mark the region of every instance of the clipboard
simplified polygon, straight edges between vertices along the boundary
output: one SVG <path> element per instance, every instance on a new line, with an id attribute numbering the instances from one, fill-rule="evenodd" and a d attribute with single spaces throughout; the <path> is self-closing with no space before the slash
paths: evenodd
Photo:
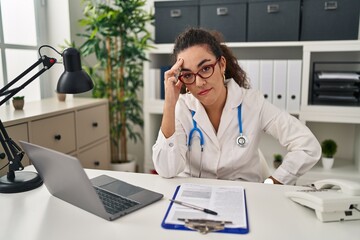
<path id="1" fill-rule="evenodd" d="M 176 224 L 168 223 L 167 219 L 171 210 L 176 203 L 172 202 L 169 203 L 169 206 L 162 221 L 161 226 L 166 229 L 177 230 L 195 231 L 196 230 L 202 233 L 213 232 L 223 233 L 238 234 L 247 234 L 249 231 L 249 226 L 247 209 L 246 198 L 245 190 L 243 189 L 244 199 L 243 197 L 244 206 L 243 204 L 244 209 L 245 219 L 245 227 L 238 227 L 240 228 L 232 227 L 228 227 L 228 225 L 224 224 L 226 222 L 222 221 L 214 221 L 216 222 L 210 220 L 206 222 L 206 219 L 193 219 L 194 221 L 193 223 L 195 226 L 202 227 L 198 224 L 202 224 L 202 225 L 210 228 L 210 231 L 203 232 L 198 229 L 189 228 L 186 223 L 187 218 L 182 220 L 184 220 L 184 224 Z M 178 195 L 181 185 L 180 185 L 178 186 L 177 186 L 172 199 L 176 199 L 177 195 Z M 219 229 L 213 228 L 214 224 L 222 225 Z"/>

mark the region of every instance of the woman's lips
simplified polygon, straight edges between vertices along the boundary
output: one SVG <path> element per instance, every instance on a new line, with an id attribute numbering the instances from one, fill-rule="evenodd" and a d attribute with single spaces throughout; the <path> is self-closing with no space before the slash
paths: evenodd
<path id="1" fill-rule="evenodd" d="M 210 87 L 210 89 L 206 89 L 199 92 L 199 93 L 197 94 L 202 96 L 207 94 L 211 89 Z"/>

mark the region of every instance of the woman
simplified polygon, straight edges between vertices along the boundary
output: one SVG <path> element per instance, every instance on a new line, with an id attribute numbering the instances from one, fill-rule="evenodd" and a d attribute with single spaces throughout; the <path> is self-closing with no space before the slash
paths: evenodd
<path id="1" fill-rule="evenodd" d="M 225 45 L 220 44 L 221 40 L 215 35 L 205 30 L 192 28 L 184 32 L 176 38 L 173 55 L 177 60 L 170 70 L 165 73 L 165 98 L 162 122 L 157 141 L 153 147 L 153 160 L 155 168 L 159 175 L 168 178 L 173 177 L 181 173 L 194 177 L 199 177 L 260 182 L 264 181 L 261 172 L 261 164 L 258 150 L 261 132 L 270 134 L 289 150 L 282 164 L 267 181 L 278 184 L 294 184 L 299 176 L 305 173 L 319 160 L 321 153 L 321 146 L 309 129 L 288 113 L 279 109 L 264 99 L 260 92 L 250 88 L 244 72 L 237 63 L 237 60 Z"/>

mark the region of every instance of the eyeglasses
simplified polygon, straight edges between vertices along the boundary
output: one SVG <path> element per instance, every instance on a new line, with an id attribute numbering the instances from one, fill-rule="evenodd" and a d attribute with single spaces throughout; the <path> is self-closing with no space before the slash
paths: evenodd
<path id="1" fill-rule="evenodd" d="M 209 78 L 213 75 L 215 66 L 217 64 L 220 59 L 219 57 L 214 64 L 211 64 L 203 66 L 197 73 L 194 73 L 190 71 L 182 71 L 178 77 L 179 80 L 186 85 L 190 85 L 194 83 L 196 79 L 196 76 L 199 76 L 203 79 L 207 79 Z"/>

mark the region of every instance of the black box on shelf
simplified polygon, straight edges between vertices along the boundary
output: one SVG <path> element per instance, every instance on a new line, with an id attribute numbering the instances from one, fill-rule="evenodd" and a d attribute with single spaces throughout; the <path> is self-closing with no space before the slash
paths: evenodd
<path id="1" fill-rule="evenodd" d="M 344 64 L 352 64 L 360 66 L 360 62 L 352 63 L 354 62 L 343 63 L 345 62 L 313 62 L 313 74 L 312 83 L 309 96 L 310 98 L 310 103 L 314 105 L 326 105 L 349 106 L 359 106 L 360 102 L 360 72 L 355 70 L 351 71 L 350 70 L 342 71 L 326 70 L 325 71 L 323 67 L 322 70 L 318 70 L 317 66 L 322 65 L 328 65 L 335 64 L 339 65 Z"/>
<path id="2" fill-rule="evenodd" d="M 248 7 L 248 42 L 256 41 L 254 42 L 265 41 L 299 41 L 300 23 L 301 1 L 297 0 L 249 0 Z"/>
<path id="3" fill-rule="evenodd" d="M 191 1 L 170 1 L 154 2 L 155 6 L 155 43 L 173 43 L 177 35 L 189 27 L 198 27 L 199 17 L 199 2 L 196 0 Z"/>
<path id="4" fill-rule="evenodd" d="M 345 40 L 358 39 L 359 20 L 360 4 L 360 0 L 303 0 L 302 13 L 301 27 L 300 40 Z"/>
<path id="5" fill-rule="evenodd" d="M 199 25 L 205 29 L 214 30 L 221 32 L 226 42 L 246 42 L 247 15 L 247 0 L 200 0 L 200 16 Z"/>

